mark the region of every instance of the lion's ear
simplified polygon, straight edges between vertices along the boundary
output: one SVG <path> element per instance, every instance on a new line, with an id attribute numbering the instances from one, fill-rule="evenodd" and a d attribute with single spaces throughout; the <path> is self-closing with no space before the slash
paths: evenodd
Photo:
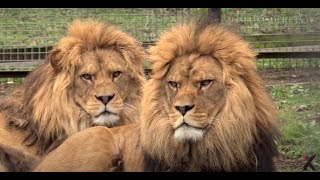
<path id="1" fill-rule="evenodd" d="M 60 59 L 59 55 L 61 52 L 61 50 L 57 49 L 53 49 L 48 55 L 48 57 L 47 57 L 50 62 L 52 66 L 55 70 L 59 70 L 61 69 L 61 65 L 60 63 L 61 59 Z"/>

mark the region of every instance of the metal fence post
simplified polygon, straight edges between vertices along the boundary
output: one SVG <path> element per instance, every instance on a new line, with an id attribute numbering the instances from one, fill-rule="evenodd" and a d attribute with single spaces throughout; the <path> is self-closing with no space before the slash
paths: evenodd
<path id="1" fill-rule="evenodd" d="M 208 8 L 208 18 L 209 18 L 211 22 L 216 22 L 220 23 L 221 21 L 221 8 Z"/>

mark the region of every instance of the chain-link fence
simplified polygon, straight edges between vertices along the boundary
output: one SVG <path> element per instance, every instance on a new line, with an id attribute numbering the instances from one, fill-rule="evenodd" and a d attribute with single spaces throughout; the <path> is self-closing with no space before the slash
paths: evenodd
<path id="1" fill-rule="evenodd" d="M 320 64 L 320 10 L 315 8 L 271 8 L 267 9 L 245 8 L 233 8 L 231 9 L 222 9 L 222 22 L 242 35 L 246 40 L 250 42 L 255 49 L 255 51 L 261 54 L 267 54 L 270 56 L 260 56 L 257 62 L 258 69 L 279 69 L 302 68 L 319 68 Z"/>
<path id="2" fill-rule="evenodd" d="M 45 58 L 48 52 L 57 41 L 61 37 L 66 34 L 68 24 L 77 18 L 84 19 L 90 18 L 112 23 L 118 25 L 119 27 L 145 44 L 152 44 L 163 30 L 191 15 L 201 16 L 201 14 L 206 13 L 206 9 L 119 9 L 75 9 L 0 9 L 0 63 L 0 67 L 32 67 L 38 64 L 41 60 Z"/>
<path id="3" fill-rule="evenodd" d="M 257 48 L 263 48 L 286 47 L 309 45 L 320 45 L 320 9 L 306 9 L 300 8 L 294 9 L 292 8 L 288 9 L 284 8 L 256 9 L 245 9 L 235 8 L 233 9 L 223 9 L 222 20 L 224 23 L 234 27 L 248 40 Z M 296 51 L 300 48 L 296 47 Z"/>
<path id="4" fill-rule="evenodd" d="M 84 9 L 74 8 L 70 9 L 62 8 L 47 9 L 27 8 L 18 8 L 14 9 L 2 8 L 0 11 L 0 71 L 10 72 L 14 70 L 19 70 L 26 68 L 31 69 L 41 62 L 59 38 L 66 34 L 68 24 L 74 20 L 80 18 L 84 19 L 88 18 L 97 19 L 117 25 L 126 32 L 135 37 L 146 45 L 151 44 L 157 39 L 161 32 L 176 23 L 189 18 L 199 18 L 202 16 L 208 16 L 208 8 L 159 8 L 155 9 L 151 8 L 147 9 L 141 8 L 122 8 L 110 9 L 104 8 Z M 251 43 L 260 56 L 258 56 L 257 67 L 260 69 L 306 68 L 313 67 L 319 68 L 320 64 L 318 55 L 320 50 L 320 10 L 315 8 L 303 9 L 271 8 L 267 9 L 257 8 L 222 8 L 221 18 L 221 22 L 242 35 L 245 39 Z M 295 54 L 299 56 L 291 56 Z"/>

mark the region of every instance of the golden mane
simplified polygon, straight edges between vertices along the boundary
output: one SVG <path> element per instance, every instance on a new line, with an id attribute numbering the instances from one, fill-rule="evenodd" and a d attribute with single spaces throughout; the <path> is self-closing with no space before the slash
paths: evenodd
<path id="1" fill-rule="evenodd" d="M 273 157 L 277 154 L 277 148 L 274 141 L 279 134 L 276 108 L 267 93 L 265 85 L 256 70 L 254 61 L 255 55 L 249 44 L 222 26 L 215 24 L 200 24 L 193 22 L 189 22 L 174 27 L 162 35 L 156 45 L 150 48 L 150 59 L 152 63 L 152 77 L 144 86 L 141 116 L 139 123 L 107 129 L 100 127 L 91 128 L 91 133 L 87 130 L 81 134 L 75 134 L 68 144 L 62 145 L 53 151 L 50 157 L 44 160 L 35 170 L 45 172 L 54 169 L 59 171 L 63 170 L 70 171 L 79 169 L 83 170 L 90 169 L 101 169 L 105 167 L 106 162 L 114 162 L 113 156 L 106 157 L 108 151 L 119 150 L 121 158 L 116 160 L 115 166 L 121 171 L 210 171 L 218 172 L 223 171 L 274 171 Z M 195 86 L 193 82 L 198 80 L 191 76 L 210 72 L 206 67 L 215 68 L 215 76 L 203 76 L 215 79 L 211 86 L 204 90 Z M 191 110 L 181 118 L 184 124 L 177 128 L 173 127 L 176 121 L 172 121 L 174 113 L 170 113 L 170 108 L 181 112 L 178 107 L 191 106 L 198 109 Z M 179 104 L 174 104 L 177 97 L 183 93 L 187 94 L 191 91 L 197 91 L 196 95 L 191 95 L 193 99 Z M 195 140 L 190 138 L 189 133 L 191 128 L 196 129 L 205 129 L 199 138 Z M 202 118 L 187 119 L 192 115 L 198 114 L 213 110 L 218 112 L 213 115 Z M 175 132 L 183 127 L 191 127 L 183 131 L 181 137 L 186 134 L 185 139 L 177 139 Z M 105 149 L 98 157 L 105 157 L 94 159 L 86 155 L 95 153 L 96 149 Z M 216 101 L 209 100 L 203 103 L 203 97 L 210 98 L 210 93 L 218 93 L 211 96 L 223 95 Z M 197 126 L 190 123 L 200 121 L 206 119 L 206 126 Z M 73 152 L 81 151 L 67 161 L 63 158 Z M 78 159 L 90 161 L 89 165 L 79 165 Z M 115 138 L 113 142 L 101 141 L 101 137 L 109 139 Z M 82 151 L 76 147 L 80 145 L 91 149 Z M 170 86 L 173 81 L 177 82 L 174 91 Z M 92 138 L 92 134 L 99 134 L 98 138 Z M 110 143 L 120 146 L 113 149 Z M 211 103 L 219 108 L 210 108 Z M 90 138 L 90 142 L 82 140 Z M 178 77 L 180 73 L 183 78 Z"/>
<path id="2" fill-rule="evenodd" d="M 173 167 L 178 167 L 185 162 L 194 171 L 207 170 L 226 171 L 237 170 L 244 166 L 257 164 L 256 159 L 259 155 L 259 148 L 268 149 L 266 153 L 273 156 L 277 151 L 273 139 L 279 135 L 276 109 L 266 90 L 265 84 L 257 72 L 255 66 L 255 54 L 248 43 L 244 41 L 237 35 L 229 31 L 220 25 L 214 24 L 201 24 L 194 22 L 177 25 L 163 34 L 155 46 L 149 49 L 150 56 L 149 58 L 152 64 L 152 74 L 151 79 L 145 86 L 145 93 L 142 101 L 141 134 L 141 142 L 144 149 L 151 157 Z M 207 55 L 211 56 L 219 62 L 223 71 L 223 80 L 227 88 L 226 102 L 223 108 L 205 136 L 205 139 L 194 144 L 183 145 L 178 142 L 174 141 L 173 134 L 169 122 L 169 116 L 163 111 L 165 102 L 159 101 L 165 92 L 163 84 L 167 73 L 173 60 L 180 56 L 189 54 L 194 54 Z"/>
<path id="3" fill-rule="evenodd" d="M 144 75 L 142 67 L 144 55 L 144 49 L 136 40 L 119 30 L 115 26 L 108 24 L 106 25 L 100 22 L 92 20 L 83 21 L 77 20 L 69 26 L 68 35 L 62 38 L 53 48 L 44 63 L 28 75 L 22 86 L 18 89 L 5 101 L 0 106 L 0 110 L 5 114 L 5 118 L 8 124 L 13 124 L 29 131 L 29 136 L 25 139 L 28 143 L 36 145 L 39 149 L 40 154 L 44 153 L 51 144 L 55 141 L 67 138 L 71 135 L 90 126 L 87 115 L 75 102 L 72 98 L 70 91 L 72 89 L 75 69 L 82 63 L 80 57 L 83 52 L 98 49 L 112 49 L 120 53 L 127 65 L 126 67 L 132 78 L 136 83 L 135 87 L 141 87 L 144 82 Z M 124 116 L 134 118 L 138 118 L 136 114 L 139 112 L 141 95 L 142 89 L 134 97 L 130 97 L 130 107 Z"/>

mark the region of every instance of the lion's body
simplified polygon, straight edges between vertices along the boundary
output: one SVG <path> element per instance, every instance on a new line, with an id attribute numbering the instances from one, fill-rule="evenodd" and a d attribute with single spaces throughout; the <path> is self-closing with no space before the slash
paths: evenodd
<path id="1" fill-rule="evenodd" d="M 4 117 L 0 113 L 0 138 L 1 142 L 0 153 L 0 172 L 7 171 L 27 171 L 31 170 L 32 166 L 36 163 L 38 159 L 37 156 L 38 156 L 37 149 L 35 146 L 26 146 L 22 145 L 25 139 L 28 135 L 27 131 L 22 130 L 18 130 L 14 127 L 9 127 L 9 126 L 6 122 Z M 15 153 L 10 151 L 10 153 L 6 152 L 8 150 L 7 147 L 9 147 L 17 151 L 24 152 L 24 155 L 34 157 L 30 163 L 30 164 L 27 163 L 21 167 L 15 167 L 18 165 L 14 164 L 15 161 L 11 158 L 9 158 L 9 155 Z"/>
<path id="2" fill-rule="evenodd" d="M 57 159 L 55 158 L 62 159 L 60 163 L 50 161 L 45 161 L 41 163 L 37 171 L 42 171 L 41 167 L 50 167 L 50 172 L 72 171 L 76 172 L 87 171 L 97 171 L 95 172 L 104 171 L 119 171 L 121 157 L 118 144 L 115 143 L 115 139 L 108 129 L 105 127 L 94 127 L 87 130 L 89 131 L 84 131 L 80 132 L 69 138 L 55 150 L 53 150 L 45 159 L 49 160 L 52 158 Z M 76 139 L 80 138 L 84 143 L 80 143 L 75 146 L 72 145 L 72 142 Z M 55 152 L 56 150 L 70 153 L 66 154 L 60 153 L 57 157 Z M 81 158 L 76 161 L 72 161 L 76 158 L 81 156 Z M 74 151 L 69 151 L 70 145 L 71 145 Z M 90 152 L 87 154 L 83 152 Z M 107 145 L 106 147 L 103 145 Z"/>
<path id="3" fill-rule="evenodd" d="M 34 170 L 36 172 L 64 172 L 99 171 L 108 172 L 112 170 L 106 168 L 113 162 L 115 157 L 122 157 L 118 159 L 118 163 L 113 163 L 119 165 L 116 171 L 133 172 L 144 172 L 144 156 L 139 138 L 140 134 L 140 126 L 136 124 L 126 125 L 108 129 L 104 127 L 97 126 L 83 131 L 72 136 L 56 149 L 51 152 Z M 105 153 L 113 151 L 119 152 L 117 154 Z M 84 143 L 74 143 L 79 140 Z M 87 163 L 82 163 L 83 161 Z"/>
<path id="4" fill-rule="evenodd" d="M 142 65 L 144 58 L 144 51 L 142 46 L 133 38 L 112 26 L 89 20 L 90 21 L 75 21 L 69 28 L 69 34 L 57 43 L 44 62 L 28 75 L 23 84 L 9 97 L 0 104 L 0 167 L 9 171 L 29 171 L 33 163 L 29 166 L 19 161 L 18 152 L 37 160 L 60 144 L 63 140 L 80 131 L 96 125 L 104 125 L 110 127 L 127 124 L 135 123 L 140 113 L 140 104 L 142 93 L 142 86 L 145 80 Z M 21 167 L 15 163 L 22 163 Z"/>
<path id="5" fill-rule="evenodd" d="M 211 172 L 232 171 L 274 171 L 273 157 L 277 155 L 277 148 L 274 140 L 279 135 L 276 108 L 268 94 L 265 85 L 256 70 L 254 61 L 255 55 L 248 44 L 236 35 L 218 25 L 207 24 L 203 26 L 195 23 L 186 23 L 175 27 L 163 34 L 159 41 L 150 50 L 150 59 L 152 63 L 152 78 L 145 84 L 142 102 L 142 111 L 140 120 L 137 124 L 117 127 L 109 129 L 122 155 L 122 165 L 119 171 L 207 171 Z M 61 159 L 56 157 L 77 150 L 70 145 L 66 150 L 57 149 L 53 151 L 50 159 L 46 159 L 42 162 L 50 161 L 56 164 L 61 164 Z M 105 158 L 91 164 L 99 169 L 100 161 L 110 162 L 111 158 Z M 41 165 L 35 170 L 50 171 L 50 166 Z M 108 148 L 108 142 L 102 142 L 92 146 Z M 71 144 L 83 143 L 80 137 L 75 137 Z M 76 162 L 82 155 L 71 160 Z M 91 153 L 87 151 L 83 154 Z"/>

